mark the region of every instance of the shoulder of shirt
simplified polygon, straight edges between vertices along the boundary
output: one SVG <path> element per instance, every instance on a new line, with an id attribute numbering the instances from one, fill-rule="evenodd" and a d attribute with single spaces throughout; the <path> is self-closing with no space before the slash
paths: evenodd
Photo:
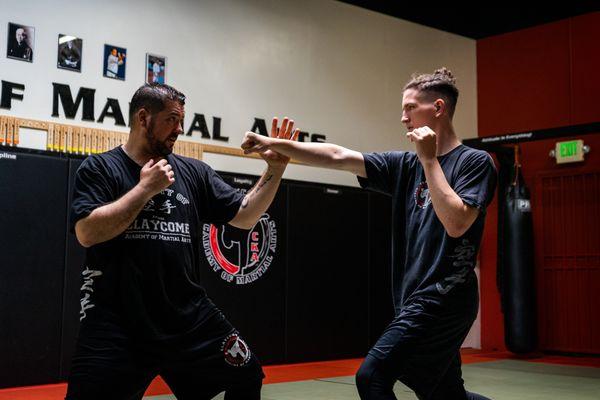
<path id="1" fill-rule="evenodd" d="M 418 158 L 415 152 L 406 151 L 398 150 L 389 151 L 368 153 L 364 153 L 366 156 L 370 155 L 383 158 L 388 165 L 393 166 L 398 166 L 402 165 L 409 168 L 415 165 L 415 162 L 418 162 Z"/>
<path id="2" fill-rule="evenodd" d="M 368 152 L 363 154 L 370 154 L 379 155 L 392 159 L 408 159 L 414 157 L 416 157 L 416 153 L 414 152 L 398 150 L 391 150 L 393 151 L 372 152 Z"/>
<path id="3" fill-rule="evenodd" d="M 121 158 L 117 147 L 112 149 L 102 153 L 92 154 L 83 160 L 81 167 L 89 167 L 96 168 L 100 166 L 100 165 L 105 166 L 110 163 L 118 162 Z"/>
<path id="4" fill-rule="evenodd" d="M 462 145 L 461 155 L 462 154 L 470 159 L 483 160 L 487 159 L 492 160 L 491 156 L 487 152 L 483 150 L 477 149 L 464 145 Z"/>
<path id="5" fill-rule="evenodd" d="M 174 159 L 179 163 L 186 166 L 202 170 L 211 169 L 209 165 L 202 161 L 194 158 L 183 156 L 172 152 L 171 157 Z"/>
<path id="6" fill-rule="evenodd" d="M 413 162 L 418 160 L 416 152 L 408 151 L 396 150 L 394 151 L 388 151 L 384 153 L 388 155 L 388 158 L 395 162 L 399 162 L 404 163 L 405 166 Z"/>
<path id="7" fill-rule="evenodd" d="M 494 161 L 489 153 L 483 150 L 472 148 L 463 144 L 462 149 L 459 157 L 462 163 L 477 164 L 481 165 L 485 163 L 489 163 L 495 167 Z"/>

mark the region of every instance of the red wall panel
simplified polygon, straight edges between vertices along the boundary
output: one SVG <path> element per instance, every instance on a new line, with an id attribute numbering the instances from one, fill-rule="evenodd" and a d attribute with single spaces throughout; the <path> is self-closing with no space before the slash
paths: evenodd
<path id="1" fill-rule="evenodd" d="M 477 42 L 478 105 L 479 137 L 590 122 L 600 121 L 600 13 L 592 13 L 570 19 L 481 40 Z M 566 320 L 577 315 L 574 311 L 558 312 L 560 303 L 553 290 L 558 288 L 550 273 L 538 275 L 538 286 L 540 313 L 540 339 L 542 347 L 560 349 L 593 349 L 583 344 L 600 337 L 600 318 L 593 319 L 583 328 L 581 317 L 571 324 Z M 504 349 L 503 321 L 496 287 L 497 227 L 497 207 L 494 202 L 489 208 L 480 257 L 481 269 L 481 293 L 482 349 L 491 350 Z M 557 171 L 573 173 L 600 170 L 600 157 L 594 150 L 600 148 L 600 135 L 583 136 L 583 140 L 593 148 L 585 163 L 559 166 L 547 154 L 554 146 L 555 140 L 528 143 L 522 145 L 523 172 L 535 202 L 540 172 L 553 173 Z M 573 282 L 573 288 L 586 282 L 598 285 L 597 275 L 581 278 L 581 268 L 576 273 L 570 271 L 571 276 L 564 281 Z M 561 331 L 551 326 L 554 310 L 562 315 L 555 320 L 566 328 Z M 534 210 L 533 214 L 539 242 L 540 222 L 540 210 Z M 574 332 L 581 335 L 570 344 L 565 344 L 561 338 L 573 336 Z M 544 252 L 538 247 L 536 269 L 542 271 L 539 261 Z M 586 287 L 575 291 L 578 295 L 595 292 Z"/>
<path id="2" fill-rule="evenodd" d="M 478 125 L 479 136 L 486 136 L 554 127 L 568 125 L 570 121 L 570 97 L 569 20 L 563 20 L 558 22 L 483 39 L 477 42 Z"/>
<path id="3" fill-rule="evenodd" d="M 600 234 L 600 153 L 592 151 L 583 163 L 556 165 L 553 159 L 547 156 L 548 149 L 553 147 L 555 140 L 522 144 L 523 173 L 532 193 L 532 211 L 534 222 L 535 254 L 535 265 L 537 278 L 539 343 L 541 349 L 546 350 L 600 354 L 600 320 L 598 316 L 600 301 L 598 294 L 600 287 Z M 600 134 L 579 137 L 593 149 L 600 148 Z"/>
<path id="4" fill-rule="evenodd" d="M 596 12 L 571 19 L 572 70 L 572 123 L 576 124 L 600 121 L 600 12 Z"/>

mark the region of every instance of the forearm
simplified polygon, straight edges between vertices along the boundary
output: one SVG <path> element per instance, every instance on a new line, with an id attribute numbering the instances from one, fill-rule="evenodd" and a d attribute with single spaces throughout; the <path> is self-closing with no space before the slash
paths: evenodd
<path id="1" fill-rule="evenodd" d="M 269 166 L 266 171 L 261 177 L 257 183 L 246 195 L 243 200 L 237 215 L 229 224 L 244 229 L 248 229 L 252 228 L 263 214 L 268 208 L 272 202 L 278 190 L 285 167 L 279 168 L 274 168 Z"/>
<path id="2" fill-rule="evenodd" d="M 461 236 L 471 223 L 470 218 L 470 213 L 467 207 L 449 184 L 437 159 L 421 163 L 424 169 L 429 192 L 434 209 L 437 216 L 450 236 L 455 237 Z"/>
<path id="3" fill-rule="evenodd" d="M 78 241 L 85 247 L 89 247 L 93 245 L 107 241 L 117 236 L 127 229 L 133 222 L 145 205 L 150 200 L 151 195 L 138 184 L 119 199 L 113 202 L 97 208 L 87 217 L 77 222 L 75 229 Z"/>
<path id="4" fill-rule="evenodd" d="M 295 160 L 312 166 L 328 168 L 341 168 L 344 152 L 348 150 L 339 145 L 326 143 L 307 143 L 277 139 L 273 139 L 269 147 L 272 150 L 289 157 Z"/>

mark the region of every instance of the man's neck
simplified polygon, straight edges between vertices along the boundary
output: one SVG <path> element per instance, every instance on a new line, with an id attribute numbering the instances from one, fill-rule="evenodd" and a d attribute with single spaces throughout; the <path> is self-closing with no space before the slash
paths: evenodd
<path id="1" fill-rule="evenodd" d="M 448 126 L 443 126 L 435 130 L 437 137 L 437 156 L 441 156 L 448 153 L 461 144 L 461 143 L 453 129 L 452 125 L 446 125 Z"/>
<path id="2" fill-rule="evenodd" d="M 122 147 L 123 151 L 136 163 L 141 166 L 145 165 L 150 159 L 154 159 L 156 161 L 162 157 L 152 154 L 145 149 L 145 145 L 138 140 L 132 131 L 129 136 L 128 141 Z"/>

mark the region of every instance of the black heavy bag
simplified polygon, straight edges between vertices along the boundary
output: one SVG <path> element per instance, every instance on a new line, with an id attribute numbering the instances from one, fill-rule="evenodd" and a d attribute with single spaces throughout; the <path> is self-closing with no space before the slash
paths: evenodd
<path id="1" fill-rule="evenodd" d="M 536 327 L 537 323 L 535 306 L 534 264 L 533 253 L 534 249 L 533 236 L 533 226 L 529 192 L 523 181 L 520 171 L 517 157 L 513 172 L 514 179 L 506 190 L 503 208 L 502 273 L 502 301 L 504 314 L 505 342 L 508 349 L 515 353 L 527 353 L 535 350 L 537 333 Z"/>

